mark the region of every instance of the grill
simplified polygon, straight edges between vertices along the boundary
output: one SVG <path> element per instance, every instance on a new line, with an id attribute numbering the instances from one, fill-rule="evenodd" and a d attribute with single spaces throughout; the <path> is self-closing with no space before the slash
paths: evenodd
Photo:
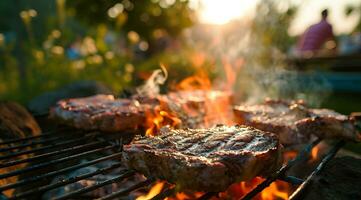
<path id="1" fill-rule="evenodd" d="M 15 176 L 23 177 L 16 182 L 0 186 L 0 190 L 2 193 L 1 199 L 28 199 L 32 197 L 40 198 L 45 192 L 77 182 L 100 174 L 105 175 L 111 171 L 122 166 L 121 162 L 117 162 L 107 166 L 102 167 L 94 171 L 62 179 L 55 182 L 50 182 L 57 176 L 100 163 L 112 160 L 121 161 L 122 145 L 126 142 L 125 133 L 113 134 L 106 134 L 99 132 L 87 132 L 64 128 L 57 128 L 56 130 L 41 134 L 40 136 L 33 136 L 20 139 L 5 141 L 0 144 L 0 153 L 7 153 L 0 157 L 0 169 L 14 166 L 25 163 L 29 166 L 16 168 L 15 170 L 0 175 L 0 179 L 3 179 Z M 305 146 L 303 150 L 299 152 L 295 158 L 291 160 L 242 198 L 246 200 L 253 198 L 277 179 L 288 182 L 293 185 L 298 185 L 298 189 L 290 196 L 290 199 L 299 199 L 312 180 L 335 155 L 337 152 L 345 143 L 344 141 L 337 142 L 321 160 L 317 167 L 305 180 L 292 176 L 287 176 L 286 172 L 292 167 L 308 160 L 313 147 L 320 143 L 322 139 L 316 139 L 315 141 Z M 124 169 L 120 171 L 117 175 L 89 186 L 86 186 L 76 190 L 67 192 L 56 198 L 57 200 L 68 199 L 79 199 L 89 192 L 96 190 L 105 186 L 120 182 L 128 178 L 136 175 L 136 172 Z M 102 200 L 114 199 L 123 196 L 127 196 L 132 192 L 142 188 L 151 186 L 156 180 L 149 176 L 147 179 L 133 183 L 132 185 L 120 189 L 100 198 Z M 168 184 L 161 192 L 152 199 L 161 199 L 176 193 L 175 186 Z M 9 198 L 2 194 L 4 191 L 19 188 L 26 191 L 18 192 Z M 218 194 L 213 192 L 208 192 L 198 199 L 209 199 Z M 86 162 L 79 162 L 83 159 L 87 159 Z M 18 158 L 25 155 L 28 156 L 25 158 Z"/>

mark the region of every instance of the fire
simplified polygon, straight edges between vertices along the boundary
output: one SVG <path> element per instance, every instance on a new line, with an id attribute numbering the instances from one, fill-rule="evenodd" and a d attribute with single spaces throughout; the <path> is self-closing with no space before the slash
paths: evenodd
<path id="1" fill-rule="evenodd" d="M 197 75 L 186 78 L 179 83 L 176 87 L 177 90 L 210 90 L 212 87 L 211 81 L 210 80 L 205 72 L 199 72 Z"/>
<path id="2" fill-rule="evenodd" d="M 147 129 L 146 130 L 146 134 L 147 136 L 151 136 L 158 135 L 159 131 L 163 126 L 167 126 L 176 127 L 181 123 L 181 120 L 176 116 L 170 112 L 163 110 L 163 108 L 162 104 L 157 106 L 153 108 L 146 111 L 146 125 Z"/>
<path id="3" fill-rule="evenodd" d="M 313 161 L 318 160 L 318 154 L 320 149 L 319 146 L 315 146 L 312 150 L 311 152 L 311 156 L 310 160 Z"/>
<path id="4" fill-rule="evenodd" d="M 188 200 L 200 198 L 204 193 L 202 192 L 195 192 L 191 194 L 190 194 L 183 192 L 179 192 L 175 194 L 174 197 L 168 197 L 164 199 L 167 200 Z"/>
<path id="5" fill-rule="evenodd" d="M 287 162 L 294 159 L 294 157 L 295 159 L 298 153 L 297 151 L 285 151 L 283 154 L 283 158 L 284 162 Z"/>
<path id="6" fill-rule="evenodd" d="M 136 200 L 147 200 L 151 199 L 161 192 L 164 186 L 165 182 L 163 181 L 158 181 L 158 183 L 157 181 L 149 191 L 148 194 L 137 197 Z"/>
<path id="7" fill-rule="evenodd" d="M 210 127 L 219 124 L 233 125 L 236 124 L 232 110 L 232 93 L 227 87 L 227 90 L 214 90 L 211 81 L 205 72 L 201 70 L 195 75 L 187 78 L 181 81 L 176 87 L 177 90 L 184 90 L 189 91 L 200 92 L 203 101 L 200 107 L 204 110 L 201 111 L 193 108 L 184 107 L 183 109 L 190 113 L 194 112 L 199 113 L 203 112 L 203 124 L 200 125 L 203 127 Z"/>
<path id="8" fill-rule="evenodd" d="M 287 183 L 279 181 L 275 181 L 277 182 L 274 182 L 267 188 L 261 192 L 261 199 L 264 200 L 269 200 L 280 199 L 284 200 L 288 199 L 289 195 L 288 196 L 289 186 Z"/>
<path id="9" fill-rule="evenodd" d="M 237 183 L 232 185 L 224 192 L 219 193 L 217 198 L 216 196 L 212 197 L 212 200 L 221 200 L 226 199 L 233 200 L 237 200 L 241 198 L 256 187 L 260 183 L 265 179 L 257 177 L 249 181 Z M 253 199 L 257 200 L 284 200 L 288 199 L 291 189 L 288 183 L 283 182 L 278 180 L 274 182 L 269 186 L 265 189 L 258 195 Z M 198 192 L 190 193 L 182 192 L 178 192 L 172 196 L 165 198 L 165 200 L 185 200 L 196 199 L 202 196 L 205 192 Z M 150 189 L 147 195 L 142 196 L 137 198 L 137 200 L 142 200 L 149 199 L 153 197 L 160 193 L 162 188 L 163 188 L 164 182 L 158 182 Z M 159 189 L 161 183 L 161 189 Z M 149 196 L 150 198 L 144 198 Z"/>

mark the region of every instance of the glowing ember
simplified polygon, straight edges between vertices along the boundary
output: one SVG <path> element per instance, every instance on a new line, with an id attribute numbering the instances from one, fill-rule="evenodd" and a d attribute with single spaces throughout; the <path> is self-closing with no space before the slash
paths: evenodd
<path id="1" fill-rule="evenodd" d="M 319 150 L 319 146 L 316 146 L 312 149 L 311 154 L 311 159 L 309 160 L 313 161 L 318 160 L 318 155 L 320 148 Z"/>
<path id="2" fill-rule="evenodd" d="M 190 194 L 182 192 L 179 192 L 175 194 L 174 197 L 168 197 L 164 199 L 167 200 L 188 200 L 200 198 L 204 193 L 202 192 L 195 192 Z"/>
<path id="3" fill-rule="evenodd" d="M 298 152 L 294 151 L 287 151 L 283 153 L 284 162 L 288 162 L 288 161 L 293 159 L 297 156 Z"/>

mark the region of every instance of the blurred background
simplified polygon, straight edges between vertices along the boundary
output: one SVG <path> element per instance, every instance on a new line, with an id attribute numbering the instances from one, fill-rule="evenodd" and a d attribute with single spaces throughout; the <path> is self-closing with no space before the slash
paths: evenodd
<path id="1" fill-rule="evenodd" d="M 207 80 L 211 80 L 215 88 L 233 90 L 238 101 L 258 101 L 267 97 L 292 99 L 303 98 L 311 105 L 331 108 L 346 114 L 355 111 L 360 111 L 361 99 L 361 0 L 330 1 L 324 0 L 262 0 L 249 1 L 243 0 L 103 0 L 78 0 L 74 1 L 58 0 L 1 0 L 0 5 L 0 99 L 14 100 L 26 105 L 46 92 L 72 87 L 82 81 L 98 83 L 115 93 L 120 94 L 143 83 L 160 64 L 165 66 L 169 74 L 166 88 L 175 89 L 180 81 L 191 76 L 197 76 Z M 321 12 L 324 8 L 328 10 L 327 22 L 331 27 L 332 35 L 314 39 L 331 39 L 320 42 L 320 47 L 303 51 L 302 46 L 310 26 L 321 23 Z"/>

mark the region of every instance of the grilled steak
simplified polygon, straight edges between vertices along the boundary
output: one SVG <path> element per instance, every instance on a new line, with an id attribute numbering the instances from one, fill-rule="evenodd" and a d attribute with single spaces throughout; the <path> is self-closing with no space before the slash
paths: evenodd
<path id="1" fill-rule="evenodd" d="M 309 109 L 311 117 L 303 119 L 297 122 L 296 125 L 298 131 L 303 134 L 308 135 L 314 134 L 322 138 L 342 138 L 348 140 L 357 141 L 361 141 L 361 135 L 357 131 L 355 127 L 355 120 L 351 117 L 346 116 L 331 110 L 327 109 Z"/>
<path id="2" fill-rule="evenodd" d="M 181 127 L 196 127 L 203 126 L 205 121 L 210 121 L 207 118 L 213 108 L 217 108 L 217 105 L 230 105 L 231 96 L 227 93 L 218 91 L 206 91 L 199 90 L 195 91 L 189 91 L 173 92 L 166 95 L 148 96 L 135 95 L 128 99 L 116 99 L 111 95 L 99 95 L 83 98 L 66 99 L 58 102 L 55 107 L 51 109 L 51 116 L 74 127 L 87 130 L 98 130 L 112 132 L 132 129 L 145 125 L 146 117 L 146 111 L 148 114 L 153 113 L 156 117 L 156 113 L 160 110 L 164 110 L 171 113 L 182 121 Z M 213 113 L 219 116 L 219 112 L 226 113 L 225 110 L 216 109 L 218 112 Z M 218 124 L 223 121 L 217 121 Z M 224 107 L 228 109 L 229 107 Z"/>
<path id="3" fill-rule="evenodd" d="M 116 99 L 111 95 L 97 95 L 94 96 L 83 98 L 61 100 L 57 104 L 51 111 L 50 115 L 53 117 L 61 120 L 68 124 L 77 128 L 88 130 L 95 130 L 95 129 L 103 131 L 112 132 L 124 130 L 134 129 L 143 124 L 145 120 L 144 105 L 140 106 L 136 101 L 125 99 Z"/>
<path id="4" fill-rule="evenodd" d="M 182 120 L 182 127 L 193 128 L 204 128 L 211 127 L 217 124 L 228 124 L 226 120 L 233 122 L 233 115 L 231 106 L 232 104 L 232 97 L 231 93 L 222 91 L 214 90 L 194 90 L 190 91 L 185 91 L 171 92 L 165 95 L 163 95 L 159 98 L 162 103 L 165 110 L 168 110 L 173 113 L 177 116 Z"/>
<path id="5" fill-rule="evenodd" d="M 311 135 L 312 134 L 319 136 L 319 137 L 330 138 L 336 137 L 355 140 L 359 137 L 353 125 L 353 120 L 349 119 L 348 117 L 327 109 L 308 109 L 303 103 L 297 102 L 286 102 L 282 101 L 266 100 L 264 103 L 255 105 L 244 105 L 236 106 L 234 110 L 238 123 L 251 126 L 265 131 L 272 132 L 279 135 L 281 144 L 290 145 L 307 142 Z"/>
<path id="6" fill-rule="evenodd" d="M 166 180 L 177 185 L 184 189 L 190 189 L 200 191 L 223 191 L 231 184 L 237 182 L 250 179 L 256 176 L 265 176 L 276 170 L 281 162 L 280 150 L 280 145 L 277 136 L 271 133 L 266 133 L 251 127 L 241 126 L 217 126 L 217 127 L 206 129 L 183 129 L 175 130 L 163 129 L 161 135 L 156 137 L 144 137 L 135 139 L 131 144 L 124 146 L 123 161 L 131 168 L 141 172 L 147 176 L 155 177 Z"/>

